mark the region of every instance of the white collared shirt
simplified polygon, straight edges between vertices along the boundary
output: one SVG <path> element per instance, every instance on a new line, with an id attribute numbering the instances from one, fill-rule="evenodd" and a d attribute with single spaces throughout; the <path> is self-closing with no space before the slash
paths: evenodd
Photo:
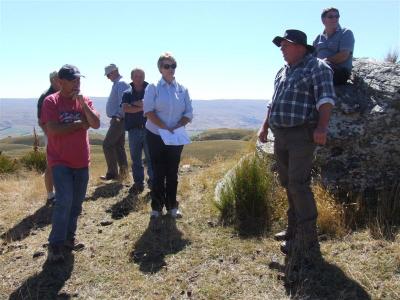
<path id="1" fill-rule="evenodd" d="M 144 109 L 144 114 L 153 111 L 168 128 L 172 128 L 177 125 L 177 124 L 182 117 L 186 117 L 192 121 L 193 115 L 193 111 L 190 97 L 187 89 L 183 86 L 174 80 L 169 85 L 162 77 L 155 86 L 155 84 L 149 84 L 145 90 L 143 111 Z M 146 128 L 153 133 L 159 135 L 158 131 L 159 127 L 147 119 Z"/>

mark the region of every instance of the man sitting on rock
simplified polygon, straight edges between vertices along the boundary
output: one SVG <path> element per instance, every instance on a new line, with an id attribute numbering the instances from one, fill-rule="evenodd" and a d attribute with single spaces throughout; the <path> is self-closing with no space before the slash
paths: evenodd
<path id="1" fill-rule="evenodd" d="M 352 68 L 352 61 L 355 39 L 354 41 L 354 36 L 351 30 L 341 27 L 338 22 L 340 17 L 338 9 L 331 7 L 323 10 L 321 16 L 322 23 L 324 24 L 325 28 L 323 32 L 317 36 L 313 43 L 315 50 L 315 54 L 318 58 L 323 59 L 330 65 L 334 72 L 334 78 L 333 76 L 334 85 L 342 85 L 346 83 L 350 76 Z"/>

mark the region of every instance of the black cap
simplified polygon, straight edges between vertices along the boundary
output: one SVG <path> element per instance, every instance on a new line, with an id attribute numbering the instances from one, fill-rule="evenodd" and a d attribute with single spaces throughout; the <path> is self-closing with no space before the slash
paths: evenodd
<path id="1" fill-rule="evenodd" d="M 84 77 L 85 76 L 81 75 L 79 69 L 75 66 L 68 64 L 64 64 L 58 72 L 58 75 L 59 79 L 65 79 L 70 81 L 80 77 Z"/>
<path id="2" fill-rule="evenodd" d="M 305 33 L 299 30 L 292 29 L 286 30 L 283 37 L 276 36 L 273 40 L 273 43 L 280 48 L 282 40 L 284 40 L 288 41 L 292 43 L 300 44 L 306 47 L 309 52 L 312 52 L 316 49 L 312 46 L 307 44 L 307 37 Z"/>

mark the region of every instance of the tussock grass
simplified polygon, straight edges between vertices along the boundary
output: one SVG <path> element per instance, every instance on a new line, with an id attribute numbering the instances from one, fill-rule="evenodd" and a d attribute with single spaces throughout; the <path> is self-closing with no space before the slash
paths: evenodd
<path id="1" fill-rule="evenodd" d="M 373 237 L 378 238 L 394 239 L 396 235 L 400 228 L 400 182 L 396 183 L 392 187 L 378 193 L 377 199 L 377 203 L 375 209 L 371 214 L 370 219 L 368 223 L 369 228 Z"/>
<path id="2" fill-rule="evenodd" d="M 318 213 L 318 217 L 317 222 L 319 234 L 325 234 L 333 238 L 343 237 L 348 230 L 346 229 L 344 217 L 344 212 L 342 206 L 338 204 L 333 196 L 318 183 L 315 183 L 312 187 L 314 195 L 316 200 Z"/>
<path id="3" fill-rule="evenodd" d="M 233 171 L 233 174 L 227 180 L 226 185 L 221 189 L 220 198 L 214 203 L 221 214 L 221 219 L 224 224 L 230 225 L 234 225 L 241 235 L 258 235 L 266 233 L 270 231 L 272 225 L 271 212 L 272 208 L 271 204 L 273 196 L 273 177 L 271 173 L 267 171 L 267 161 L 253 154 L 250 154 L 242 159 Z"/>

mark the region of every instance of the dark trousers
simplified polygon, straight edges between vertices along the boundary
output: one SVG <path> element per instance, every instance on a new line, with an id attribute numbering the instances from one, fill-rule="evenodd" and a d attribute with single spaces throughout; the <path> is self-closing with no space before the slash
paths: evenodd
<path id="1" fill-rule="evenodd" d="M 152 167 L 153 169 L 153 188 L 151 192 L 151 196 L 152 200 L 151 205 L 153 211 L 162 211 L 164 204 L 167 210 L 179 207 L 176 199 L 178 180 L 178 172 L 181 154 L 184 146 L 173 146 L 165 145 L 160 136 L 152 133 L 146 129 L 146 137 L 149 149 Z"/>
<path id="2" fill-rule="evenodd" d="M 334 73 L 333 78 L 333 82 L 335 86 L 340 85 L 344 85 L 350 77 L 350 73 L 347 69 L 343 68 L 335 68 L 333 69 Z"/>
<path id="3" fill-rule="evenodd" d="M 289 223 L 294 221 L 298 225 L 310 221 L 315 222 L 317 215 L 317 210 L 316 205 L 312 191 L 310 187 L 313 156 L 315 145 L 313 142 L 313 128 L 304 126 L 295 128 L 273 129 L 275 139 L 274 146 L 274 153 L 276 157 L 279 177 L 281 184 L 287 190 L 289 206 L 288 215 Z"/>

